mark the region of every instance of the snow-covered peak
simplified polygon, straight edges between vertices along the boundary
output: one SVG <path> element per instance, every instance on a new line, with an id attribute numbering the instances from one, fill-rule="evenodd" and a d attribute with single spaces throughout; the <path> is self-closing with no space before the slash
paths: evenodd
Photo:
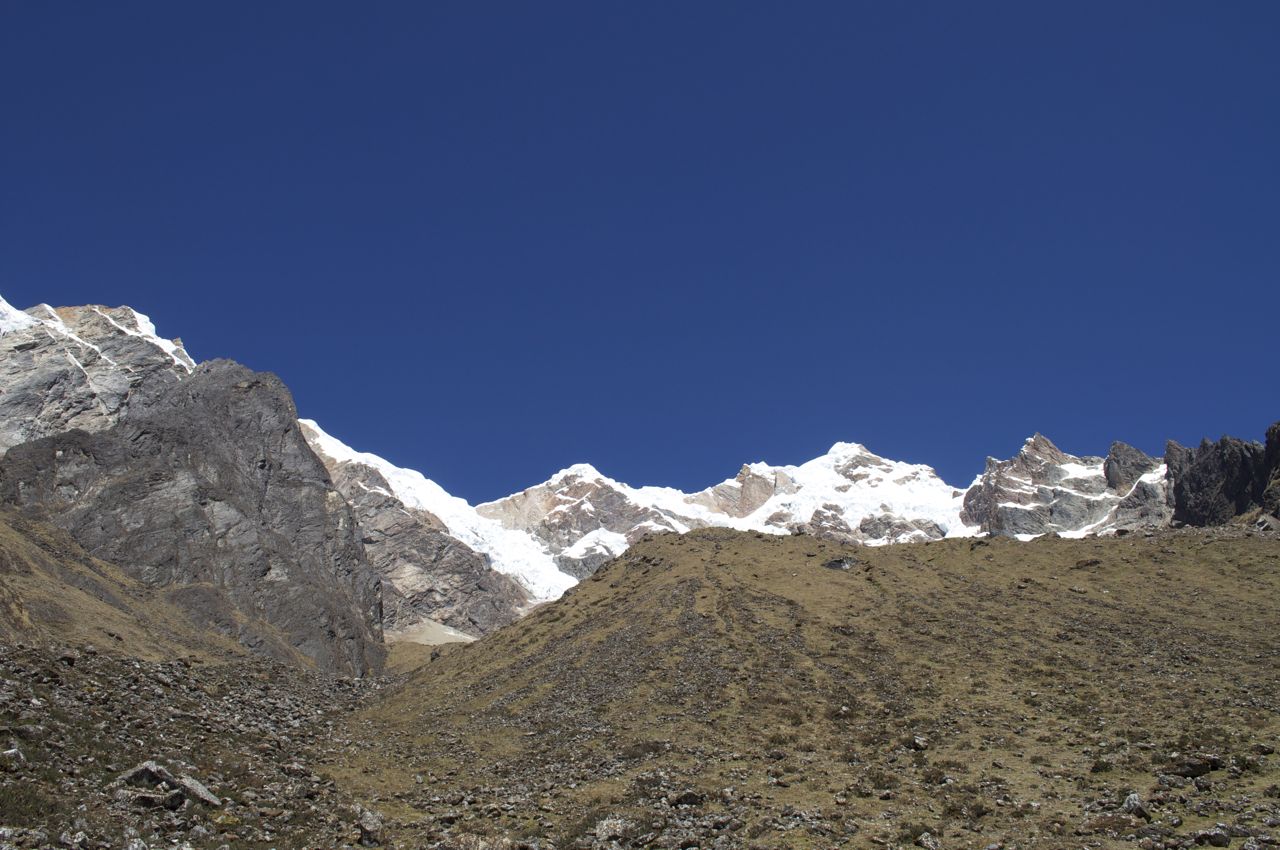
<path id="1" fill-rule="evenodd" d="M 578 574 L 588 572 L 609 553 L 616 554 L 622 541 L 632 542 L 650 532 L 678 532 L 711 526 L 784 534 L 803 528 L 838 534 L 863 543 L 875 544 L 973 534 L 977 530 L 959 521 L 962 492 L 944 483 L 930 467 L 887 460 L 858 443 L 840 442 L 823 455 L 798 466 L 773 466 L 765 462 L 746 463 L 735 478 L 693 494 L 666 487 L 629 485 L 608 477 L 586 463 L 566 468 L 544 482 L 505 498 L 477 505 L 478 512 L 508 528 L 535 536 L 555 555 L 561 567 Z"/>
<path id="2" fill-rule="evenodd" d="M 593 481 L 599 481 L 610 484 L 618 483 L 600 473 L 595 467 L 588 463 L 576 463 L 555 473 L 545 484 L 553 484 L 570 479 L 577 479 Z"/>
<path id="3" fill-rule="evenodd" d="M 843 442 L 835 442 L 826 454 L 829 456 L 850 457 L 862 455 L 873 455 L 864 445 L 859 443 Z"/>
<path id="4" fill-rule="evenodd" d="M 838 517 L 852 532 L 866 521 L 887 517 L 910 522 L 922 521 L 930 523 L 945 536 L 968 536 L 976 530 L 961 523 L 962 492 L 942 481 L 931 467 L 884 459 L 858 443 L 837 443 L 829 452 L 798 466 L 766 467 L 752 464 L 751 472 L 779 482 L 776 491 L 744 517 L 749 525 L 760 530 L 783 530 L 793 525 L 813 522 L 816 516 Z M 869 534 L 863 542 L 885 543 L 900 539 L 916 539 L 919 535 L 912 531 L 901 536 Z"/>

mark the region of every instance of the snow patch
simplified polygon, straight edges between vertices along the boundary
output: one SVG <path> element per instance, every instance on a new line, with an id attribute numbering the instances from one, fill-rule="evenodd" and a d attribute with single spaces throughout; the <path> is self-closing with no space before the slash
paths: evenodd
<path id="1" fill-rule="evenodd" d="M 38 324 L 38 320 L 32 317 L 24 312 L 13 307 L 0 296 L 0 336 Z"/>
<path id="2" fill-rule="evenodd" d="M 1058 468 L 1064 473 L 1064 479 L 1077 479 L 1102 477 L 1104 474 L 1103 464 L 1101 461 L 1095 465 L 1087 465 L 1071 462 L 1061 463 Z"/>
<path id="3" fill-rule="evenodd" d="M 626 537 L 619 533 L 600 528 L 585 535 L 560 554 L 575 559 L 580 559 L 597 552 L 602 551 L 612 557 L 622 553 L 628 548 L 629 544 Z"/>

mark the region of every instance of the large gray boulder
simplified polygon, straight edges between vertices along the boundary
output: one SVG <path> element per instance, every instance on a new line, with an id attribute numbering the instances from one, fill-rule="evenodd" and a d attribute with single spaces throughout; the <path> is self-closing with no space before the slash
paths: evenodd
<path id="1" fill-rule="evenodd" d="M 154 586 L 187 586 L 193 592 L 177 595 L 197 616 L 238 631 L 237 637 L 251 648 L 274 655 L 280 640 L 325 670 L 360 675 L 378 670 L 383 662 L 380 579 L 366 561 L 354 515 L 301 434 L 291 396 L 278 378 L 226 361 L 211 361 L 177 383 L 160 375 L 131 389 L 128 415 L 98 433 L 75 430 L 14 446 L 0 462 L 0 501 L 21 506 L 68 530 L 82 547 Z M 243 615 L 230 618 L 206 609 L 221 605 L 224 599 Z M 255 623 L 267 623 L 272 633 L 264 633 Z"/>

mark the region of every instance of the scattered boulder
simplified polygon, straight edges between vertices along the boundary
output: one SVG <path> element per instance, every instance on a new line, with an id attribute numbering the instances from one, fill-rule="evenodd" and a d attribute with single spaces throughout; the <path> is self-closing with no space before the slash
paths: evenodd
<path id="1" fill-rule="evenodd" d="M 616 816 L 610 816 L 599 821 L 595 827 L 595 835 L 598 840 L 605 841 L 615 841 L 624 839 L 634 828 L 634 824 L 624 818 Z"/>
<path id="2" fill-rule="evenodd" d="M 21 751 L 16 745 L 0 752 L 0 769 L 9 772 L 16 772 L 27 761 Z"/>
<path id="3" fill-rule="evenodd" d="M 1153 818 L 1146 805 L 1139 794 L 1135 792 L 1130 794 L 1126 797 L 1122 806 L 1122 810 L 1126 813 L 1139 817 L 1146 821 L 1150 822 Z"/>
<path id="4" fill-rule="evenodd" d="M 222 806 L 222 801 L 200 782 L 186 774 L 175 774 L 153 760 L 147 760 L 122 774 L 112 783 L 112 787 L 123 788 L 127 787 L 158 788 L 165 792 L 161 797 L 161 804 L 168 808 L 176 808 L 172 803 L 176 793 L 179 806 L 184 798 L 212 807 Z M 149 800 L 157 795 L 146 792 L 134 795 L 134 800 L 139 800 L 144 796 Z"/>
<path id="5" fill-rule="evenodd" d="M 1213 847 L 1228 847 L 1231 842 L 1231 837 L 1225 830 L 1220 827 L 1215 827 L 1198 831 L 1194 836 L 1196 844 L 1201 845 L 1207 845 Z"/>
<path id="6" fill-rule="evenodd" d="M 380 846 L 383 841 L 384 824 L 381 815 L 374 811 L 366 808 L 360 808 L 356 825 L 360 834 L 359 842 L 361 846 L 370 847 Z"/>
<path id="7" fill-rule="evenodd" d="M 1211 754 L 1197 754 L 1185 756 L 1176 756 L 1172 758 L 1170 763 L 1161 772 L 1165 774 L 1191 779 L 1206 775 L 1212 771 L 1220 769 L 1224 766 L 1224 762 L 1219 756 Z"/>
<path id="8" fill-rule="evenodd" d="M 923 832 L 915 840 L 915 845 L 926 850 L 941 850 L 941 844 L 939 840 L 929 832 Z"/>

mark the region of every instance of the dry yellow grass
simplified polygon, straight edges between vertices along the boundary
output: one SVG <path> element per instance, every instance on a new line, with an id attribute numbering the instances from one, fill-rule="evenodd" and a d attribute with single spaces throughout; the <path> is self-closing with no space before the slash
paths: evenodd
<path id="1" fill-rule="evenodd" d="M 635 826 L 627 840 L 658 842 L 684 828 L 729 846 L 798 847 L 908 845 L 925 829 L 949 847 L 982 847 L 999 839 L 1025 846 L 1133 846 L 1121 837 L 1152 826 L 1119 810 L 1125 796 L 1135 791 L 1151 802 L 1158 827 L 1180 836 L 1219 820 L 1259 818 L 1256 805 L 1274 808 L 1280 772 L 1265 750 L 1280 747 L 1280 549 L 1275 540 L 1231 531 L 1078 540 L 953 540 L 870 550 L 815 539 L 709 530 L 643 541 L 560 601 L 472 645 L 447 647 L 413 672 L 403 686 L 353 721 L 352 735 L 365 743 L 340 770 L 344 783 L 394 814 L 392 830 L 411 841 L 437 840 L 464 832 L 573 843 L 605 815 L 619 815 Z M 1200 750 L 1222 759 L 1205 792 L 1159 786 L 1157 776 Z"/>

